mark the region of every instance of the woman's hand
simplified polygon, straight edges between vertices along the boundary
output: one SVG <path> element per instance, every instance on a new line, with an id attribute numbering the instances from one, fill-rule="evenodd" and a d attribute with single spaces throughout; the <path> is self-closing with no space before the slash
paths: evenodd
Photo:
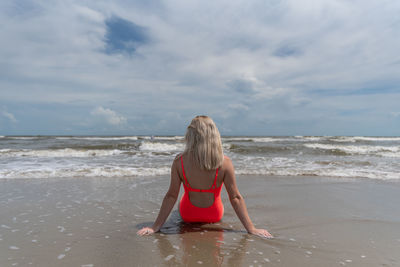
<path id="1" fill-rule="evenodd" d="M 154 233 L 155 232 L 153 228 L 149 227 L 145 227 L 143 228 L 138 231 L 137 230 L 137 235 L 141 236 L 146 235 L 150 235 Z"/>
<path id="2" fill-rule="evenodd" d="M 267 230 L 263 229 L 255 229 L 257 228 L 254 229 L 249 231 L 250 234 L 256 235 L 261 237 L 270 239 L 274 238 Z"/>

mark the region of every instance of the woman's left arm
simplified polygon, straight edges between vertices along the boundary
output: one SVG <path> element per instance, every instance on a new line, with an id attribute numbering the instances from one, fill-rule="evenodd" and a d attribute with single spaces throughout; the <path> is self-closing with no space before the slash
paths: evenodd
<path id="1" fill-rule="evenodd" d="M 165 222 L 174 206 L 178 197 L 181 183 L 178 172 L 177 162 L 175 159 L 171 167 L 171 180 L 169 188 L 164 198 L 158 215 L 156 220 L 152 226 L 153 227 L 145 227 L 139 230 L 137 233 L 139 236 L 151 234 L 159 231 L 162 226 Z"/>

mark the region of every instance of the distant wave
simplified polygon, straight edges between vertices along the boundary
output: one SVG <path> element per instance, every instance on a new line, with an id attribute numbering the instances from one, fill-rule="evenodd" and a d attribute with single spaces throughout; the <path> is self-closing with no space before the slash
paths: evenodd
<path id="1" fill-rule="evenodd" d="M 62 140 L 96 140 L 100 141 L 115 140 L 134 140 L 132 141 L 138 140 L 138 137 L 136 136 L 123 136 L 119 137 L 55 137 L 55 139 Z"/>
<path id="2" fill-rule="evenodd" d="M 0 136 L 0 178 L 93 177 L 127 177 L 165 175 L 169 175 L 171 164 L 176 154 L 183 151 L 185 147 L 184 136 L 139 136 Z M 346 177 L 400 180 L 400 166 L 398 162 L 400 155 L 400 137 L 327 136 L 222 136 L 224 153 L 232 159 L 237 173 L 244 175 L 255 175 L 341 177 Z"/>
<path id="3" fill-rule="evenodd" d="M 295 140 L 298 141 L 298 140 L 288 137 L 283 138 L 279 137 L 222 137 L 222 141 L 225 142 L 248 142 L 265 143 L 274 142 L 291 141 Z"/>
<path id="4" fill-rule="evenodd" d="M 396 172 L 372 170 L 358 169 L 328 169 L 318 168 L 317 169 L 315 165 L 314 168 L 306 169 L 308 168 L 303 168 L 299 169 L 291 168 L 281 169 L 283 168 L 273 169 L 250 169 L 252 170 L 244 169 L 237 169 L 236 173 L 239 175 L 256 175 L 279 176 L 307 176 L 326 177 L 349 178 L 366 178 L 380 180 L 400 180 L 400 174 Z"/>
<path id="5" fill-rule="evenodd" d="M 19 140 L 35 140 L 45 138 L 49 138 L 47 137 L 31 136 L 3 136 L 4 139 Z"/>
<path id="6" fill-rule="evenodd" d="M 155 140 L 184 140 L 184 136 L 156 136 L 152 138 Z"/>
<path id="7" fill-rule="evenodd" d="M 335 136 L 337 137 L 333 137 L 329 138 L 329 141 L 340 142 L 355 142 L 360 141 L 379 142 L 383 142 L 392 141 L 397 142 L 395 141 L 400 141 L 400 137 L 372 137 L 354 136 Z"/>
<path id="8" fill-rule="evenodd" d="M 315 144 L 304 144 L 304 146 L 310 148 L 314 149 L 329 150 L 334 151 L 332 150 L 337 150 L 342 151 L 349 154 L 356 154 L 373 155 L 377 155 L 389 157 L 400 157 L 400 147 L 398 146 L 364 146 L 343 145 L 321 144 L 317 143 Z"/>
<path id="9" fill-rule="evenodd" d="M 0 149 L 0 157 L 46 157 L 50 158 L 61 157 L 96 157 L 109 156 L 121 154 L 125 152 L 125 151 L 115 149 L 113 150 L 101 150 L 97 149 L 87 150 L 82 150 L 76 149 L 66 148 L 64 149 L 50 149 L 52 150 L 46 149 L 40 150 L 22 149 L 18 150 L 12 149 Z"/>
<path id="10" fill-rule="evenodd" d="M 182 151 L 184 148 L 184 144 L 178 143 L 172 144 L 157 142 L 147 142 L 145 141 L 141 143 L 139 149 L 142 151 L 148 151 L 163 152 Z"/>
<path id="11" fill-rule="evenodd" d="M 236 163 L 235 168 L 236 173 L 242 175 L 257 175 L 280 176 L 314 176 L 321 177 L 366 178 L 384 180 L 400 180 L 400 174 L 395 167 L 376 166 L 374 162 L 362 161 L 314 161 L 283 157 L 275 157 L 269 158 L 250 156 L 241 157 L 241 161 L 233 160 Z"/>
<path id="12" fill-rule="evenodd" d="M 400 141 L 400 137 L 367 137 L 357 136 L 352 138 L 356 139 L 354 140 L 372 141 Z"/>
<path id="13" fill-rule="evenodd" d="M 44 167 L 42 168 L 29 169 L 13 170 L 0 170 L 0 178 L 15 178 L 49 178 L 72 177 L 126 177 L 149 176 L 166 175 L 170 173 L 170 167 L 155 167 L 157 168 L 141 167 L 137 168 L 131 167 L 132 168 L 124 167 L 125 168 L 114 166 L 116 167 L 107 167 L 93 166 L 89 167 L 81 166 L 75 166 L 77 167 L 69 168 L 49 169 Z"/>

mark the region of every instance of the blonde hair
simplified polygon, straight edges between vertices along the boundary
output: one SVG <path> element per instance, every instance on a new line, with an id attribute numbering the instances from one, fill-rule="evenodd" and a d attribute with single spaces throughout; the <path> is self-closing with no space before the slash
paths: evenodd
<path id="1" fill-rule="evenodd" d="M 224 158 L 221 139 L 220 134 L 217 127 L 214 122 L 210 117 L 206 116 L 196 116 L 191 122 L 187 129 L 185 136 L 186 146 L 184 151 L 191 156 L 201 169 L 206 170 L 214 170 L 222 166 L 223 158 Z"/>

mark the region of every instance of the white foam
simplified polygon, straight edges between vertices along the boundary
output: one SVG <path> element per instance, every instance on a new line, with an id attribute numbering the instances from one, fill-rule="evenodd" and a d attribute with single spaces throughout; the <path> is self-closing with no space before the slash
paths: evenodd
<path id="1" fill-rule="evenodd" d="M 45 149 L 41 150 L 23 149 L 16 150 L 14 149 L 0 149 L 0 157 L 40 157 L 53 158 L 58 157 L 56 158 L 69 157 L 98 157 L 111 156 L 118 155 L 124 153 L 124 151 L 115 149 L 113 150 L 90 149 L 92 150 L 78 149 L 65 148 L 63 149 L 55 149 L 51 150 Z"/>
<path id="2" fill-rule="evenodd" d="M 400 174 L 397 169 L 393 164 L 387 165 L 372 164 L 367 166 L 358 164 L 357 163 L 351 164 L 339 161 L 327 164 L 311 161 L 307 161 L 299 159 L 282 157 L 269 158 L 251 156 L 241 157 L 239 161 L 233 160 L 239 163 L 235 167 L 237 174 L 248 175 L 288 176 L 309 176 L 332 177 L 365 178 L 385 180 L 400 180 Z"/>
<path id="3" fill-rule="evenodd" d="M 400 141 L 400 137 L 369 137 L 357 136 L 353 138 L 356 140 L 367 141 Z"/>
<path id="4" fill-rule="evenodd" d="M 175 256 L 171 254 L 172 255 L 169 255 L 163 259 L 166 261 L 169 261 L 170 260 Z"/>
<path id="5" fill-rule="evenodd" d="M 349 142 L 353 143 L 357 141 L 356 140 L 354 137 L 340 136 L 336 136 L 338 137 L 333 137 L 329 139 L 329 141 L 338 142 Z"/>
<path id="6" fill-rule="evenodd" d="M 44 167 L 33 169 L 28 168 L 24 169 L 16 170 L 8 170 L 0 169 L 0 179 L 3 178 L 51 178 L 66 177 L 64 178 L 73 177 L 126 177 L 149 176 L 153 176 L 168 175 L 170 172 L 170 167 L 153 167 L 155 168 L 147 167 L 123 167 L 115 166 L 111 167 L 99 166 L 77 166 L 70 168 L 63 168 L 59 169 L 49 168 L 45 166 Z"/>
<path id="7" fill-rule="evenodd" d="M 221 137 L 222 141 L 252 141 L 254 140 L 250 137 L 222 137 L 222 139 Z"/>
<path id="8" fill-rule="evenodd" d="M 35 136 L 27 137 L 29 136 L 25 137 L 20 136 L 22 137 L 17 136 L 19 137 L 13 136 L 9 136 L 5 138 L 8 138 L 6 139 L 21 140 L 33 140 L 40 139 L 40 137 L 33 137 Z"/>
<path id="9" fill-rule="evenodd" d="M 400 153 L 400 146 L 368 146 L 346 145 L 336 145 L 326 144 L 315 143 L 311 144 L 304 144 L 304 146 L 310 148 L 314 149 L 331 150 L 337 150 L 352 154 L 371 154 L 379 152 L 378 155 L 391 157 L 395 156 L 396 157 L 400 156 L 399 151 Z"/>
<path id="10" fill-rule="evenodd" d="M 307 136 L 302 138 L 302 139 L 309 141 L 319 141 L 327 137 L 313 136 Z"/>
<path id="11" fill-rule="evenodd" d="M 142 142 L 140 145 L 140 150 L 143 151 L 165 152 L 180 151 L 182 151 L 184 148 L 184 144 L 176 143 L 178 144 L 171 144 L 156 142 Z"/>
<path id="12" fill-rule="evenodd" d="M 63 140 L 86 140 L 101 141 L 105 141 L 112 140 L 110 141 L 119 140 L 134 140 L 132 141 L 138 140 L 138 137 L 136 136 L 130 136 L 112 137 L 98 137 L 100 136 L 94 137 L 85 137 L 81 136 L 83 137 L 57 137 L 54 139 Z"/>
<path id="13" fill-rule="evenodd" d="M 273 142 L 283 141 L 286 139 L 280 138 L 264 137 L 257 137 L 255 138 L 251 138 L 253 142 L 262 142 L 260 143 Z"/>
<path id="14" fill-rule="evenodd" d="M 400 137 L 373 137 L 355 136 L 336 136 L 329 138 L 329 141 L 340 142 L 352 142 L 361 141 L 380 142 L 395 141 L 400 141 Z"/>
<path id="15" fill-rule="evenodd" d="M 184 138 L 184 136 L 156 136 L 152 138 L 155 140 L 183 140 Z"/>

